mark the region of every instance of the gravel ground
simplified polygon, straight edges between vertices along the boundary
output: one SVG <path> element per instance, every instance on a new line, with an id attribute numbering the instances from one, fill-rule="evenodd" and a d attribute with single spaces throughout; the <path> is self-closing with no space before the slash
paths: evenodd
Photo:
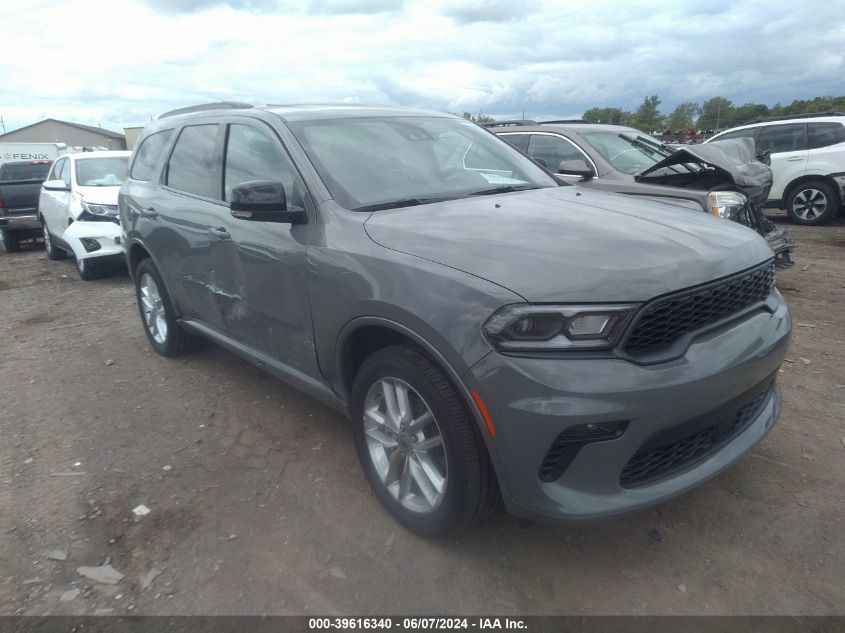
<path id="1" fill-rule="evenodd" d="M 345 419 L 216 347 L 176 360 L 160 358 L 149 348 L 140 326 L 130 280 L 124 273 L 96 282 L 80 282 L 72 262 L 48 262 L 42 250 L 0 255 L 0 583 L 0 614 L 417 614 L 845 614 L 845 467 L 845 220 L 820 228 L 788 227 L 800 244 L 794 268 L 779 274 L 779 286 L 791 305 L 796 326 L 789 355 L 780 375 L 785 407 L 780 422 L 755 451 L 732 469 L 692 493 L 650 511 L 600 526 L 572 528 L 535 526 L 525 529 L 504 513 L 457 541 L 431 543 L 403 531 L 383 512 L 363 480 Z M 107 563 L 125 576 L 113 586 L 81 577 L 76 568 Z M 138 519 L 132 510 L 142 503 L 151 511 Z M 147 586 L 143 578 L 153 569 L 162 572 Z"/>

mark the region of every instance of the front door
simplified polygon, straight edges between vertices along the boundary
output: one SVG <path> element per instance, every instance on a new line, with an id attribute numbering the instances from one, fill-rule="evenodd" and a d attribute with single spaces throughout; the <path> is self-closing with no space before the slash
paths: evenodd
<path id="1" fill-rule="evenodd" d="M 226 332 L 241 343 L 255 349 L 288 366 L 312 376 L 318 374 L 307 283 L 306 242 L 314 226 L 313 209 L 308 224 L 292 224 L 238 219 L 228 214 L 221 228 L 229 238 L 212 252 L 212 268 L 216 273 L 221 292 L 214 295 L 220 319 Z M 264 122 L 246 118 L 233 118 L 229 122 L 223 166 L 223 194 L 226 201 L 230 200 L 233 187 L 240 183 L 253 180 L 275 180 L 284 184 L 288 208 L 306 208 L 306 195 L 304 185 L 275 132 Z"/>
<path id="2" fill-rule="evenodd" d="M 773 183 L 769 196 L 770 200 L 780 200 L 784 195 L 786 186 L 795 179 L 805 174 L 807 169 L 808 154 L 805 123 L 796 123 L 765 126 L 761 129 L 756 140 L 756 150 L 758 154 L 766 151 L 770 152 Z"/>

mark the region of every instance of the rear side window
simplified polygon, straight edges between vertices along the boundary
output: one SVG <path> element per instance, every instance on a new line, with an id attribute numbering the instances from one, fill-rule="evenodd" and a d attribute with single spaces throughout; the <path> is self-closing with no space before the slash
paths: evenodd
<path id="1" fill-rule="evenodd" d="M 499 137 L 517 149 L 524 152 L 526 151 L 528 142 L 528 134 L 504 134 Z"/>
<path id="2" fill-rule="evenodd" d="M 160 158 L 172 135 L 173 130 L 167 130 L 155 133 L 145 138 L 137 150 L 132 166 L 130 174 L 131 178 L 138 180 L 147 181 L 153 177 L 153 172 Z"/>
<path id="3" fill-rule="evenodd" d="M 845 142 L 845 126 L 839 123 L 833 122 L 808 123 L 808 145 L 809 149 L 815 149 L 829 146 L 840 143 Z"/>
<path id="4" fill-rule="evenodd" d="M 217 123 L 187 126 L 181 131 L 169 160 L 167 170 L 167 185 L 178 190 L 210 198 L 220 199 L 221 188 L 217 177 L 217 172 L 214 168 L 215 158 L 214 154 L 218 130 Z"/>
<path id="5" fill-rule="evenodd" d="M 757 137 L 756 148 L 757 153 L 768 151 L 773 154 L 785 152 L 807 150 L 806 133 L 805 134 L 806 126 L 802 122 L 801 124 L 789 124 L 768 126 L 763 128 Z"/>

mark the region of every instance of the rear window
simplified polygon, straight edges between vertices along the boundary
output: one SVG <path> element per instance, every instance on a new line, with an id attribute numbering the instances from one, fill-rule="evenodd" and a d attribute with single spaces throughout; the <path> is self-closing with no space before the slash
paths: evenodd
<path id="1" fill-rule="evenodd" d="M 151 179 L 155 168 L 158 164 L 159 160 L 171 137 L 173 130 L 167 130 L 155 133 L 145 138 L 137 150 L 132 166 L 130 175 L 132 179 L 147 181 Z"/>
<path id="2" fill-rule="evenodd" d="M 41 162 L 37 163 L 7 164 L 0 167 L 0 181 L 22 181 L 26 180 L 41 181 L 45 180 L 52 164 L 51 162 Z"/>
<path id="3" fill-rule="evenodd" d="M 817 122 L 808 124 L 808 145 L 809 149 L 815 149 L 829 146 L 845 142 L 845 127 L 841 123 L 831 122 Z"/>
<path id="4" fill-rule="evenodd" d="M 169 160 L 167 170 L 167 185 L 178 190 L 210 198 L 220 199 L 222 188 L 215 169 L 215 148 L 218 131 L 217 123 L 187 126 L 181 131 Z"/>

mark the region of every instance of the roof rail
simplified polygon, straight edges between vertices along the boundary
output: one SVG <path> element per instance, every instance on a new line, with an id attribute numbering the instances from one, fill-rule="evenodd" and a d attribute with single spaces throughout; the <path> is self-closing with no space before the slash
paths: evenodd
<path id="1" fill-rule="evenodd" d="M 592 124 L 593 122 L 588 120 L 582 119 L 561 119 L 557 120 L 546 120 L 540 121 L 537 123 L 541 125 L 544 124 Z"/>
<path id="2" fill-rule="evenodd" d="M 225 101 L 221 102 L 214 102 L 203 104 L 194 105 L 165 112 L 158 117 L 160 119 L 178 115 L 196 112 L 214 110 L 253 108 L 252 104 L 240 102 L 232 102 Z"/>
<path id="3" fill-rule="evenodd" d="M 811 118 L 835 116 L 845 116 L 845 112 L 833 111 L 827 111 L 823 112 L 805 113 L 799 114 L 757 118 L 749 123 L 756 123 L 776 121 L 786 120 Z"/>
<path id="4" fill-rule="evenodd" d="M 521 119 L 517 119 L 513 120 L 502 120 L 500 121 L 484 122 L 480 125 L 487 128 L 492 127 L 517 126 L 525 126 L 538 125 L 535 121 L 531 120 Z"/>

